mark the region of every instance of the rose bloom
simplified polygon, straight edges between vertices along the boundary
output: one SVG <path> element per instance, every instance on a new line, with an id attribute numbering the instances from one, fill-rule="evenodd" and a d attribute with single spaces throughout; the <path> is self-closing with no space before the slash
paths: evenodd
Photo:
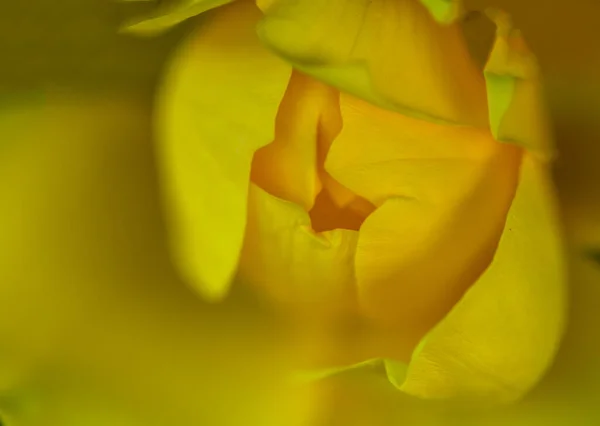
<path id="1" fill-rule="evenodd" d="M 305 368 L 343 368 L 362 363 L 383 363 L 390 380 L 402 391 L 423 398 L 504 402 L 516 399 L 535 384 L 551 362 L 562 334 L 565 308 L 564 267 L 548 165 L 553 153 L 542 105 L 536 63 L 520 35 L 503 12 L 490 10 L 485 13 L 497 25 L 496 37 L 483 70 L 472 59 L 458 23 L 461 10 L 443 2 L 395 1 L 316 2 L 283 0 L 268 3 L 240 1 L 213 10 L 171 59 L 156 100 L 157 155 L 174 257 L 184 277 L 203 297 L 217 301 L 225 297 L 236 275 L 238 284 L 250 287 L 297 324 L 297 328 L 316 339 Z M 159 30 L 210 2 L 198 2 L 131 26 L 129 30 L 146 33 Z"/>
<path id="2" fill-rule="evenodd" d="M 481 14 L 465 14 L 457 3 L 438 1 L 232 1 L 196 1 L 160 7 L 151 18 L 126 27 L 129 31 L 153 35 L 206 11 L 185 24 L 192 32 L 169 59 L 151 111 L 147 99 L 120 93 L 69 90 L 1 99 L 2 151 L 0 295 L 5 302 L 0 321 L 0 416 L 7 426 L 25 424 L 75 425 L 250 424 L 270 425 L 509 424 L 593 424 L 594 414 L 564 410 L 574 401 L 592 412 L 595 347 L 587 326 L 596 323 L 597 286 L 574 286 L 570 327 L 554 370 L 545 375 L 561 342 L 566 314 L 565 261 L 550 172 L 555 154 L 546 120 L 537 63 L 506 14 L 474 4 Z M 573 283 L 598 283 L 598 271 L 581 253 L 594 255 L 595 224 L 583 184 L 594 161 L 570 150 L 558 173 L 569 244 Z M 546 375 L 546 380 L 521 403 L 480 412 L 472 408 L 518 400 Z M 597 133 L 558 128 L 558 137 L 592 140 Z M 488 47 L 480 23 L 493 29 Z M 152 38 L 134 46 L 159 46 L 160 38 Z"/>

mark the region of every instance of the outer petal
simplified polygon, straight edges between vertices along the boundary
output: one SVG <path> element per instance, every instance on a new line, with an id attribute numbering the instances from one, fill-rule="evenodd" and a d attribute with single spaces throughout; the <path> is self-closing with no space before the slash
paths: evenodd
<path id="1" fill-rule="evenodd" d="M 150 16 L 143 18 L 137 18 L 135 21 L 127 23 L 122 27 L 122 31 L 134 33 L 140 35 L 152 36 L 157 35 L 190 18 L 201 14 L 207 11 L 234 1 L 235 0 L 178 0 L 167 2 Z"/>
<path id="2" fill-rule="evenodd" d="M 308 213 L 298 205 L 274 197 L 253 184 L 250 189 L 248 223 L 244 248 L 240 263 L 240 278 L 251 285 L 259 288 L 266 294 L 287 307 L 301 308 L 305 312 L 311 312 L 316 320 L 320 319 L 320 313 L 330 315 L 350 312 L 354 306 L 355 296 L 355 286 L 353 264 L 358 232 L 339 229 L 316 234 L 312 229 Z"/>
<path id="3" fill-rule="evenodd" d="M 517 148 L 494 142 L 488 131 L 471 128 L 450 126 L 430 123 L 382 110 L 347 96 L 342 96 L 341 103 L 345 126 L 331 148 L 325 168 L 340 182 L 379 207 L 365 221 L 360 230 L 356 259 L 356 270 L 359 299 L 362 309 L 368 316 L 393 327 L 404 324 L 405 331 L 413 335 L 415 329 L 424 332 L 440 320 L 488 264 L 501 232 L 516 186 L 519 156 Z"/>
<path id="4" fill-rule="evenodd" d="M 519 187 L 508 217 L 505 229 L 493 262 L 484 274 L 448 315 L 422 342 L 413 355 L 405 381 L 399 388 L 411 394 L 427 398 L 459 398 L 503 402 L 512 401 L 531 388 L 545 371 L 552 360 L 563 330 L 565 311 L 565 276 L 563 256 L 550 180 L 546 167 L 528 155 L 523 160 Z"/>
<path id="5" fill-rule="evenodd" d="M 158 152 L 171 228 L 173 246 L 177 263 L 190 282 L 207 298 L 218 299 L 225 295 L 237 264 L 242 245 L 246 216 L 246 206 L 251 162 L 255 151 L 273 140 L 276 114 L 287 85 L 291 71 L 288 66 L 262 47 L 254 32 L 254 26 L 260 12 L 251 3 L 241 2 L 222 8 L 181 48 L 171 64 L 157 102 L 157 116 Z"/>
<path id="6" fill-rule="evenodd" d="M 490 127 L 495 139 L 519 145 L 534 152 L 542 158 L 547 159 L 555 155 L 542 93 L 542 85 L 537 60 L 526 44 L 520 31 L 514 28 L 508 14 L 494 8 L 485 8 L 485 14 L 496 26 L 496 37 L 484 69 L 488 101 Z M 456 22 L 462 15 L 462 5 L 460 0 L 420 0 L 437 20 L 446 24 Z M 482 33 L 467 34 L 467 37 L 478 38 L 472 41 L 479 45 Z"/>
<path id="7" fill-rule="evenodd" d="M 457 25 L 443 26 L 436 23 L 425 7 L 416 0 L 277 0 L 267 11 L 258 29 L 261 39 L 298 68 L 340 89 L 380 106 L 414 115 L 454 122 L 487 126 L 487 112 L 484 81 L 480 73 L 472 63 Z"/>
<path id="8" fill-rule="evenodd" d="M 547 119 L 547 115 L 543 101 L 540 78 L 536 59 L 526 45 L 520 32 L 512 27 L 509 16 L 503 13 L 495 10 L 488 10 L 487 14 L 496 24 L 497 28 L 496 39 L 484 71 L 487 87 L 491 130 L 497 140 L 513 143 L 532 151 L 543 158 L 548 158 L 554 155 Z"/>

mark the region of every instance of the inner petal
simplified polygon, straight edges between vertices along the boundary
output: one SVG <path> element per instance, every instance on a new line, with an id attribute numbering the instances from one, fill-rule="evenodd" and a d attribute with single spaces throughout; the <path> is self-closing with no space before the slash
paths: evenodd
<path id="1" fill-rule="evenodd" d="M 520 155 L 520 150 L 513 146 L 496 142 L 488 131 L 472 128 L 435 124 L 383 110 L 349 96 L 342 96 L 341 100 L 344 128 L 331 147 L 326 164 L 328 172 L 341 183 L 378 206 L 377 210 L 367 218 L 361 228 L 356 255 L 356 276 L 361 309 L 367 316 L 389 327 L 404 327 L 407 332 L 419 329 L 424 333 L 441 319 L 487 266 L 492 257 L 516 187 Z"/>
<path id="2" fill-rule="evenodd" d="M 337 108 L 331 108 L 325 111 L 320 129 L 318 140 L 317 156 L 318 170 L 323 187 L 313 207 L 310 211 L 310 216 L 313 229 L 318 232 L 340 228 L 345 229 L 358 230 L 367 216 L 375 210 L 375 206 L 367 200 L 359 196 L 333 178 L 325 168 L 325 163 L 333 142 L 342 130 L 343 125 L 338 95 Z"/>
<path id="3" fill-rule="evenodd" d="M 339 104 L 339 91 L 295 70 L 291 77 L 277 116 L 275 141 L 254 153 L 251 177 L 253 182 L 273 196 L 297 204 L 310 213 L 311 225 L 314 231 L 319 232 L 336 229 L 358 230 L 363 221 L 375 208 L 370 202 L 358 196 L 331 177 L 325 169 L 325 160 L 333 141 L 342 129 L 342 122 Z"/>
<path id="4" fill-rule="evenodd" d="M 311 209 L 322 186 L 319 173 L 317 145 L 321 127 L 326 126 L 331 127 L 328 131 L 332 137 L 339 132 L 338 126 L 323 119 L 329 109 L 339 109 L 337 91 L 322 83 L 298 72 L 293 72 L 279 109 L 275 125 L 275 140 L 255 153 L 253 160 L 251 178 L 254 183 L 274 196 L 301 205 L 307 212 Z"/>
<path id="5" fill-rule="evenodd" d="M 310 229 L 310 219 L 308 213 L 298 205 L 273 196 L 252 183 L 249 192 L 248 222 L 240 264 L 239 273 L 245 284 L 255 288 L 261 294 L 291 315 L 299 313 L 304 321 L 321 321 L 324 317 L 332 319 L 355 311 L 354 256 L 358 233 L 352 230 L 338 229 L 317 234 Z"/>
<path id="6" fill-rule="evenodd" d="M 347 190 L 351 197 L 347 203 L 341 204 L 337 203 L 331 191 L 326 188 L 318 194 L 314 207 L 310 211 L 311 224 L 314 231 L 319 232 L 336 229 L 341 229 L 358 230 L 367 217 L 375 208 L 371 203 L 364 199 L 355 195 Z"/>

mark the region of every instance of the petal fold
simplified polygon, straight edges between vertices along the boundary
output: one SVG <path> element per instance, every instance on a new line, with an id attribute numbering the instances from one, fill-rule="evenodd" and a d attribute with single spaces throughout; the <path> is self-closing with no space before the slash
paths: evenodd
<path id="1" fill-rule="evenodd" d="M 292 71 L 286 64 L 262 47 L 254 32 L 254 27 L 260 13 L 252 3 L 240 2 L 221 9 L 184 44 L 175 55 L 159 93 L 156 114 L 158 147 L 157 151 L 176 263 L 190 283 L 207 299 L 220 299 L 225 295 L 236 268 L 242 246 L 246 217 L 251 162 L 255 151 L 273 140 L 276 115 Z"/>
<path id="2" fill-rule="evenodd" d="M 522 161 L 520 183 L 498 249 L 492 263 L 480 279 L 465 295 L 453 309 L 422 341 L 413 354 L 406 376 L 400 389 L 410 394 L 425 398 L 453 398 L 497 403 L 514 401 L 535 385 L 552 361 L 564 329 L 566 297 L 564 257 L 548 168 L 530 155 L 526 155 Z"/>
<path id="3" fill-rule="evenodd" d="M 297 72 L 293 72 L 277 116 L 275 141 L 257 151 L 254 157 L 252 167 L 252 181 L 271 194 L 283 199 L 297 203 L 309 211 L 312 207 L 318 194 L 323 187 L 319 176 L 321 167 L 318 150 L 319 140 L 324 133 L 329 133 L 332 139 L 339 130 L 341 123 L 329 123 L 324 117 L 332 115 L 331 110 L 339 116 L 338 91 L 312 78 Z"/>
<path id="4" fill-rule="evenodd" d="M 330 315 L 337 315 L 351 312 L 355 305 L 355 287 L 353 263 L 358 232 L 350 230 L 338 229 L 317 234 L 312 230 L 309 215 L 301 206 L 273 196 L 252 183 L 249 198 L 248 225 L 240 265 L 239 273 L 242 280 L 249 285 L 255 287 L 282 306 L 289 308 L 288 313 L 301 312 L 310 312 L 314 318 L 321 318 L 319 314 Z"/>

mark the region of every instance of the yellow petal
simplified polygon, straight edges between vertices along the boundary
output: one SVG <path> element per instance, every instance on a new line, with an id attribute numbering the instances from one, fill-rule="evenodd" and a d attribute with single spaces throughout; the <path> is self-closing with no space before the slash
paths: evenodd
<path id="1" fill-rule="evenodd" d="M 411 394 L 426 398 L 445 398 L 476 399 L 488 402 L 506 402 L 515 400 L 534 385 L 550 365 L 558 345 L 564 325 L 566 300 L 564 260 L 556 215 L 549 170 L 530 155 L 526 155 L 522 162 L 520 182 L 497 252 L 490 267 L 440 324 L 433 329 L 414 353 L 405 380 L 400 389 Z"/>
<path id="2" fill-rule="evenodd" d="M 356 259 L 356 273 L 360 304 L 366 314 L 390 327 L 402 326 L 413 336 L 416 328 L 421 332 L 436 324 L 489 263 L 516 187 L 519 154 L 516 148 L 493 141 L 489 131 L 430 123 L 380 109 L 343 94 L 341 101 L 344 128 L 333 144 L 326 162 L 326 169 L 336 180 L 379 207 L 365 221 L 360 230 Z"/>
<path id="3" fill-rule="evenodd" d="M 201 14 L 207 11 L 222 6 L 235 0 L 177 0 L 175 1 L 167 2 L 150 16 L 142 18 L 138 18 L 134 21 L 126 23 L 122 28 L 121 31 L 138 35 L 151 36 L 159 35 L 174 26 L 190 18 Z"/>
<path id="4" fill-rule="evenodd" d="M 355 289 L 353 262 L 358 232 L 350 230 L 338 229 L 317 234 L 312 230 L 308 213 L 299 205 L 279 199 L 252 184 L 250 189 L 247 231 L 240 263 L 240 278 L 249 285 L 257 288 L 273 300 L 295 310 L 300 309 L 303 313 L 312 312 L 315 319 L 320 320 L 320 313 L 330 316 L 351 311 L 354 307 Z"/>
<path id="5" fill-rule="evenodd" d="M 542 92 L 538 66 L 535 58 L 526 45 L 520 32 L 512 27 L 509 17 L 504 13 L 488 9 L 487 14 L 496 24 L 497 28 L 496 39 L 484 71 L 488 96 L 490 127 L 495 138 L 500 141 L 514 143 L 527 149 L 546 159 L 554 155 L 545 108 L 542 98 Z"/>
<path id="6" fill-rule="evenodd" d="M 258 28 L 261 39 L 276 52 L 288 60 L 297 68 L 344 91 L 383 107 L 413 115 L 453 122 L 487 126 L 487 112 L 484 79 L 472 62 L 457 25 L 443 26 L 438 24 L 418 0 L 319 0 L 307 1 L 277 0 L 267 11 Z"/>
<path id="7" fill-rule="evenodd" d="M 173 246 L 177 263 L 186 277 L 201 294 L 210 299 L 219 299 L 225 295 L 238 261 L 243 239 L 251 161 L 255 151 L 273 140 L 276 114 L 287 85 L 291 71 L 287 65 L 262 47 L 254 32 L 255 23 L 260 13 L 252 3 L 239 2 L 218 10 L 209 22 L 192 35 L 191 39 L 180 48 L 170 66 L 157 101 L 157 120 L 158 155 Z"/>

